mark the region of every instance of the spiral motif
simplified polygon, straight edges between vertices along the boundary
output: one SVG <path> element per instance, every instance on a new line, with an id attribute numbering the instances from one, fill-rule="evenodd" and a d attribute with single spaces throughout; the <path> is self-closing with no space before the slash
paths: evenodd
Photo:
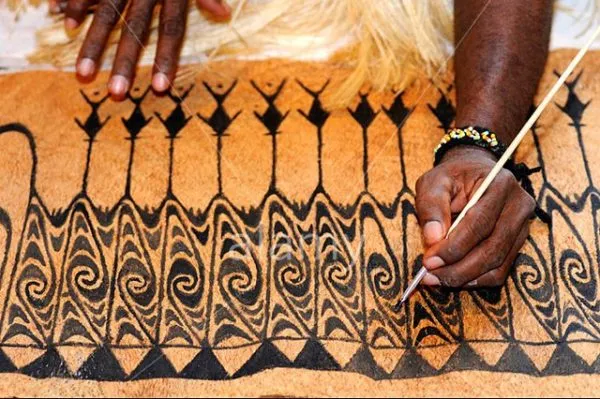
<path id="1" fill-rule="evenodd" d="M 278 290 L 287 292 L 293 296 L 299 298 L 304 297 L 308 292 L 310 288 L 310 283 L 308 266 L 294 257 L 287 256 L 276 260 L 275 266 L 275 274 L 277 277 L 275 281 Z"/>
<path id="2" fill-rule="evenodd" d="M 254 305 L 257 300 L 263 284 L 260 272 L 257 266 L 256 276 L 254 276 L 249 266 L 243 261 L 239 259 L 230 259 L 223 260 L 219 274 L 219 279 L 222 289 L 226 286 L 226 292 L 231 294 L 244 305 L 249 306 Z"/>
<path id="3" fill-rule="evenodd" d="M 200 302 L 203 296 L 203 277 L 191 263 L 184 259 L 176 259 L 173 263 L 167 279 L 168 289 L 168 293 L 170 297 L 175 297 L 188 308 L 195 308 Z"/>
<path id="4" fill-rule="evenodd" d="M 387 300 L 391 300 L 395 298 L 399 295 L 401 287 L 400 288 L 399 269 L 396 263 L 394 265 L 394 269 L 392 269 L 386 259 L 382 254 L 375 252 L 369 256 L 367 264 L 367 274 L 369 277 L 369 283 L 370 287 L 379 297 L 383 297 Z"/>
<path id="5" fill-rule="evenodd" d="M 85 254 L 78 254 L 71 259 L 67 272 L 67 280 L 71 290 L 75 290 L 82 294 L 84 297 L 92 302 L 99 302 L 104 299 L 107 295 L 109 285 L 106 267 L 103 263 L 101 269 L 95 261 Z"/>
<path id="6" fill-rule="evenodd" d="M 137 258 L 131 258 L 126 260 L 118 276 L 119 281 L 121 286 L 131 297 L 138 304 L 145 307 L 149 305 L 156 293 L 156 283 L 154 274 L 147 269 Z"/>
<path id="7" fill-rule="evenodd" d="M 48 278 L 39 267 L 29 263 L 24 269 L 19 278 L 19 291 L 24 293 L 29 303 L 37 309 L 43 309 L 50 305 L 55 293 L 56 287 L 54 273 Z"/>
<path id="8" fill-rule="evenodd" d="M 348 262 L 336 251 L 329 253 L 324 260 L 323 273 L 326 283 L 331 284 L 335 289 L 339 293 L 346 298 L 350 298 L 355 293 L 357 282 L 356 276 Z"/>
<path id="9" fill-rule="evenodd" d="M 515 262 L 515 272 L 513 276 L 517 283 L 527 292 L 528 296 L 538 301 L 546 303 L 552 301 L 553 292 L 553 288 L 546 271 L 545 264 L 539 266 L 531 256 L 521 253 L 517 258 Z"/>
<path id="10" fill-rule="evenodd" d="M 578 294 L 588 302 L 588 305 L 596 299 L 597 280 L 586 265 L 579 253 L 571 249 L 566 249 L 561 255 L 559 264 L 562 276 L 565 281 L 576 290 Z"/>

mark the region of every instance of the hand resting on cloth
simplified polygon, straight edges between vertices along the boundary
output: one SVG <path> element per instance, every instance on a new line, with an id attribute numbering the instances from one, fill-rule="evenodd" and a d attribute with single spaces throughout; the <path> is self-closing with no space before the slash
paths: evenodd
<path id="1" fill-rule="evenodd" d="M 417 210 L 426 247 L 424 265 L 429 271 L 423 284 L 457 287 L 497 286 L 503 284 L 529 231 L 529 219 L 535 207 L 535 201 L 518 183 L 516 178 L 507 170 L 499 175 L 483 198 L 468 214 L 464 223 L 445 240 L 452 216 L 461 210 L 495 163 L 497 154 L 468 145 L 461 145 L 451 149 L 436 167 L 422 176 L 417 185 Z M 489 2 L 478 0 L 455 0 L 455 81 L 457 96 L 457 112 L 455 122 L 456 126 L 482 126 L 497 135 L 499 142 L 509 144 L 525 120 L 547 59 L 553 4 L 551 0 Z M 77 74 L 86 79 L 93 78 L 109 35 L 128 5 L 108 91 L 117 99 L 124 98 L 132 84 L 136 66 L 157 0 L 106 0 L 68 0 L 54 6 L 67 14 L 66 26 L 71 29 L 78 26 L 92 5 L 96 5 L 92 25 L 81 48 L 77 63 Z M 168 90 L 175 75 L 179 50 L 184 36 L 187 0 L 163 0 L 160 13 L 160 35 L 151 86 L 159 92 Z M 218 17 L 229 17 L 230 8 L 219 0 L 198 0 L 198 5 Z"/>

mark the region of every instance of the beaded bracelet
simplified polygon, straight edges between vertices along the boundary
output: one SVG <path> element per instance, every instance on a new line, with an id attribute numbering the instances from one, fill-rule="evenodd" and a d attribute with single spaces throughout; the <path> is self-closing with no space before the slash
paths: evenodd
<path id="1" fill-rule="evenodd" d="M 457 145 L 473 145 L 487 150 L 494 154 L 499 159 L 505 151 L 507 147 L 501 143 L 499 141 L 494 133 L 492 133 L 488 130 L 477 127 L 469 126 L 470 127 L 456 128 L 444 135 L 439 144 L 434 151 L 435 160 L 434 162 L 434 166 L 438 165 L 446 152 Z"/>
<path id="2" fill-rule="evenodd" d="M 447 133 L 442 139 L 439 145 L 435 148 L 434 153 L 435 157 L 434 166 L 438 165 L 446 152 L 457 145 L 474 145 L 487 150 L 495 155 L 499 159 L 506 150 L 506 146 L 499 142 L 495 135 L 488 130 L 471 126 L 467 127 L 454 129 Z M 528 176 L 541 171 L 542 167 L 530 168 L 523 163 L 516 163 L 510 158 L 503 167 L 510 171 L 521 184 L 524 190 L 534 198 L 536 198 L 531 180 Z M 534 214 L 543 222 L 550 225 L 551 221 L 551 217 L 537 205 Z"/>

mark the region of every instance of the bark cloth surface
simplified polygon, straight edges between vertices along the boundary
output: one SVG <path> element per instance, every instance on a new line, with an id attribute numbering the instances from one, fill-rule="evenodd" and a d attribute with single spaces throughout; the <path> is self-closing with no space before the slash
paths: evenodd
<path id="1" fill-rule="evenodd" d="M 403 93 L 363 91 L 347 109 L 330 112 L 323 108 L 322 100 L 349 72 L 332 64 L 271 61 L 217 63 L 198 75 L 194 86 L 176 88 L 171 96 L 158 96 L 139 85 L 123 103 L 106 99 L 106 74 L 90 85 L 82 85 L 69 73 L 47 71 L 0 75 L 0 363 L 2 396 L 123 396 L 254 395 L 258 396 L 373 395 L 595 395 L 600 381 L 599 191 L 594 182 L 600 181 L 600 103 L 594 100 L 600 89 L 600 53 L 591 53 L 561 91 L 521 146 L 517 159 L 538 170 L 528 177 L 540 214 L 504 288 L 458 292 L 421 288 L 404 307 L 396 305 L 408 281 L 421 265 L 422 245 L 414 207 L 414 181 L 431 166 L 433 150 L 444 130 L 453 125 L 455 101 L 451 73 L 439 87 L 422 80 Z M 571 50 L 552 53 L 539 92 L 544 95 L 574 54 Z M 141 71 L 136 84 L 148 82 L 148 70 Z"/>

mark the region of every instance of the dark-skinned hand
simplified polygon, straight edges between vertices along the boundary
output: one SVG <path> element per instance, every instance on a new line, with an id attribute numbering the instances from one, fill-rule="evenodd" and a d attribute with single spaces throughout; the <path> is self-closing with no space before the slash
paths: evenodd
<path id="1" fill-rule="evenodd" d="M 96 74 L 110 34 L 120 19 L 125 18 L 108 88 L 110 93 L 117 99 L 124 98 L 132 84 L 141 50 L 149 32 L 153 11 L 159 0 L 50 0 L 50 11 L 56 13 L 65 12 L 65 29 L 70 30 L 76 29 L 82 22 L 91 8 L 95 6 L 93 20 L 79 53 L 76 64 L 77 74 L 84 80 L 91 80 Z M 156 91 L 161 92 L 168 90 L 175 76 L 180 51 L 184 35 L 188 12 L 188 0 L 162 0 L 159 27 L 159 36 L 153 71 L 152 86 Z M 231 8 L 221 0 L 196 0 L 198 6 L 212 14 L 215 18 L 224 19 L 230 17 Z M 127 15 L 122 15 L 127 7 Z"/>
<path id="2" fill-rule="evenodd" d="M 463 146 L 450 149 L 439 165 L 422 176 L 417 182 L 416 206 L 426 248 L 423 263 L 429 272 L 423 280 L 423 284 L 433 286 L 439 285 L 456 288 L 492 287 L 502 285 L 508 276 L 513 263 L 529 233 L 529 220 L 535 209 L 536 202 L 520 185 L 510 171 L 502 170 L 476 205 L 468 211 L 465 217 L 446 239 L 447 232 L 452 222 L 452 217 L 460 212 L 496 163 L 496 158 L 486 150 L 470 146 Z"/>

